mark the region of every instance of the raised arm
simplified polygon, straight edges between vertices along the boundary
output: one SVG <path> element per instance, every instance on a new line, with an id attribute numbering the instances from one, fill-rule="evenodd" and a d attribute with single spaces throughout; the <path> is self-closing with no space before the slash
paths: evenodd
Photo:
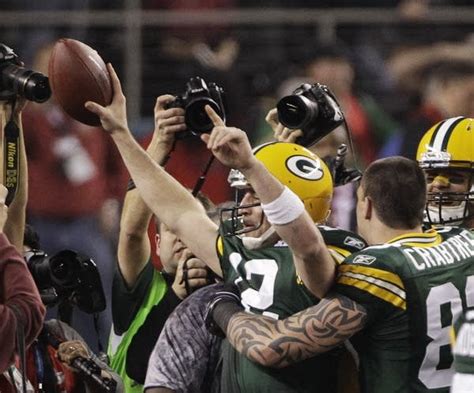
<path id="1" fill-rule="evenodd" d="M 17 249 L 21 253 L 23 249 L 23 240 L 26 216 L 26 208 L 28 196 L 28 171 L 23 131 L 21 116 L 21 112 L 26 104 L 25 98 L 18 97 L 14 106 L 9 102 L 1 102 L 2 116 L 1 127 L 2 133 L 7 122 L 11 119 L 15 123 L 19 130 L 18 147 L 18 158 L 17 187 L 15 195 L 9 207 L 9 211 L 8 218 L 5 224 L 4 232 L 10 241 Z"/>
<path id="2" fill-rule="evenodd" d="M 137 188 L 132 185 L 125 196 L 121 217 L 118 250 L 118 262 L 122 275 L 129 286 L 133 287 L 140 273 L 149 261 L 151 250 L 148 234 L 148 226 L 153 213 L 141 196 Z M 172 150 L 175 133 L 185 129 L 184 118 L 184 110 L 180 108 L 164 109 L 165 104 L 174 98 L 170 95 L 164 95 L 157 98 L 154 111 L 155 127 L 151 141 L 147 149 L 149 156 L 157 163 L 162 165 Z"/>
<path id="3" fill-rule="evenodd" d="M 207 112 L 213 121 L 215 126 L 211 134 L 203 134 L 202 138 L 213 153 L 223 164 L 241 171 L 260 199 L 263 209 L 268 220 L 274 227 L 279 235 L 288 245 L 292 251 L 297 272 L 307 287 L 318 297 L 323 297 L 332 285 L 335 277 L 335 264 L 318 229 L 305 209 L 303 204 L 296 195 L 282 185 L 264 166 L 253 154 L 246 133 L 236 128 L 226 127 L 220 118 L 211 108 L 207 107 Z"/>
<path id="4" fill-rule="evenodd" d="M 87 102 L 85 106 L 100 117 L 103 129 L 110 134 L 118 149 L 143 199 L 157 217 L 164 223 L 189 247 L 194 254 L 207 263 L 210 268 L 218 274 L 221 273 L 215 246 L 217 235 L 217 227 L 206 215 L 202 207 L 185 188 L 159 166 L 140 146 L 133 137 L 128 127 L 126 113 L 126 100 L 122 90 L 120 82 L 112 66 L 108 63 L 108 69 L 112 80 L 114 93 L 113 100 L 109 106 L 103 107 L 97 103 Z"/>

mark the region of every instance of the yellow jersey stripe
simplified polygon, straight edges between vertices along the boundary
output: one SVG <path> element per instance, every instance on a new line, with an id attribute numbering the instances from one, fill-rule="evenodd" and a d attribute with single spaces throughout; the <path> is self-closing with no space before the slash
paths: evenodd
<path id="1" fill-rule="evenodd" d="M 404 285 L 399 276 L 393 273 L 383 270 L 370 267 L 352 264 L 345 264 L 339 267 L 339 272 L 352 272 L 361 274 L 379 279 L 395 285 L 404 290 Z"/>
<path id="2" fill-rule="evenodd" d="M 415 247 L 429 247 L 438 245 L 442 242 L 442 238 L 433 228 L 427 231 L 422 233 L 410 233 L 402 235 L 390 240 L 388 243 L 394 245 L 406 246 Z"/>
<path id="3" fill-rule="evenodd" d="M 342 263 L 343 260 L 347 257 L 351 255 L 351 252 L 345 249 L 338 247 L 330 245 L 327 246 L 333 258 L 336 262 L 338 265 Z"/>
<path id="4" fill-rule="evenodd" d="M 406 301 L 400 297 L 393 293 L 389 291 L 372 284 L 368 282 L 351 277 L 343 276 L 338 277 L 337 283 L 352 286 L 369 293 L 378 298 L 395 306 L 404 310 L 406 310 Z"/>

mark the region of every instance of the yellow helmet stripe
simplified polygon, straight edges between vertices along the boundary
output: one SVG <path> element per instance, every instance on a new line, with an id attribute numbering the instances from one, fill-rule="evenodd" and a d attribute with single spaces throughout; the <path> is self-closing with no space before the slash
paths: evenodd
<path id="1" fill-rule="evenodd" d="M 460 116 L 459 117 L 451 118 L 441 123 L 433 133 L 432 138 L 430 142 L 430 146 L 436 151 L 445 151 L 449 140 L 449 138 L 455 128 L 461 121 L 465 119 L 464 117 Z"/>

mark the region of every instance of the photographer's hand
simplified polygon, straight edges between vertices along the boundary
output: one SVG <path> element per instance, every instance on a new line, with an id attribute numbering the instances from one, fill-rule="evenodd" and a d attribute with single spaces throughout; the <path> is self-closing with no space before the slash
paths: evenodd
<path id="1" fill-rule="evenodd" d="M 104 107 L 97 103 L 89 101 L 85 103 L 84 107 L 99 116 L 103 129 L 111 134 L 124 133 L 130 133 L 128 126 L 126 110 L 126 99 L 123 93 L 120 81 L 114 69 L 110 63 L 106 65 L 111 78 L 113 91 L 113 98 L 111 104 Z"/>
<path id="2" fill-rule="evenodd" d="M 215 126 L 210 134 L 202 134 L 201 138 L 207 145 L 207 147 L 221 163 L 231 168 L 243 170 L 254 166 L 257 161 L 253 153 L 247 136 L 245 132 L 237 128 L 231 127 L 226 127 L 223 121 L 209 105 L 206 105 L 206 111 Z"/>
<path id="3" fill-rule="evenodd" d="M 290 129 L 284 126 L 279 122 L 277 109 L 275 108 L 270 110 L 265 118 L 266 122 L 271 126 L 274 133 L 274 140 L 281 142 L 286 142 L 295 143 L 297 138 L 303 136 L 302 130 Z"/>
<path id="4" fill-rule="evenodd" d="M 156 140 L 157 147 L 159 147 L 165 154 L 169 154 L 174 144 L 176 133 L 181 132 L 186 130 L 186 126 L 184 118 L 185 112 L 183 108 L 172 108 L 166 109 L 166 105 L 173 101 L 175 97 L 171 95 L 162 95 L 157 98 L 154 110 L 155 129 L 153 138 Z"/>
<path id="5" fill-rule="evenodd" d="M 192 254 L 190 250 L 186 248 L 181 255 L 179 259 L 174 282 L 173 283 L 172 288 L 176 295 L 181 299 L 183 299 L 189 295 L 194 291 L 210 283 L 208 276 L 210 275 L 206 264 Z"/>
<path id="6" fill-rule="evenodd" d="M 88 359 L 90 356 L 86 348 L 82 342 L 78 340 L 71 340 L 60 343 L 57 352 L 57 356 L 60 361 L 64 363 L 73 368 L 72 361 L 78 357 L 84 358 Z"/>

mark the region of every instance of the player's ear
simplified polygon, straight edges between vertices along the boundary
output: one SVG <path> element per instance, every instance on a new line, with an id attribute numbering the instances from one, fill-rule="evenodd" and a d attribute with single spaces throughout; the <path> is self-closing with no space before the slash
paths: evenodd
<path id="1" fill-rule="evenodd" d="M 365 219 L 369 220 L 372 218 L 373 210 L 373 205 L 372 201 L 368 196 L 364 197 L 364 208 L 363 215 Z"/>

